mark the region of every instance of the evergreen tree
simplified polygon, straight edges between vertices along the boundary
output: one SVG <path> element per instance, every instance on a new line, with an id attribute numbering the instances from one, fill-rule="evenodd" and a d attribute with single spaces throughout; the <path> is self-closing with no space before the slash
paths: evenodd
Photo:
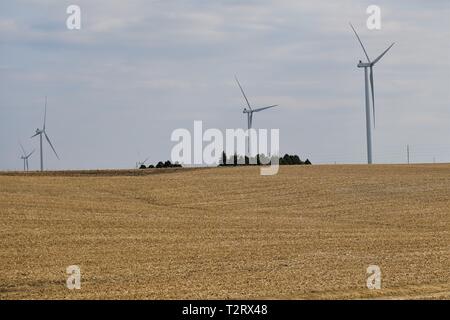
<path id="1" fill-rule="evenodd" d="M 156 166 L 156 168 L 163 168 L 164 167 L 164 163 L 160 161 L 159 161 Z"/>
<path id="2" fill-rule="evenodd" d="M 287 154 L 286 153 L 283 157 L 283 164 L 286 165 L 290 165 L 292 164 L 291 157 Z"/>
<path id="3" fill-rule="evenodd" d="M 220 165 L 225 166 L 227 165 L 227 156 L 225 152 L 223 150 L 222 154 L 222 158 L 220 164 Z"/>
<path id="4" fill-rule="evenodd" d="M 298 165 L 304 164 L 303 163 L 299 157 L 298 155 L 294 155 L 292 158 L 292 160 L 293 164 Z"/>
<path id="5" fill-rule="evenodd" d="M 172 166 L 172 165 L 170 161 L 168 160 L 164 163 L 164 167 L 167 168 L 173 167 Z"/>

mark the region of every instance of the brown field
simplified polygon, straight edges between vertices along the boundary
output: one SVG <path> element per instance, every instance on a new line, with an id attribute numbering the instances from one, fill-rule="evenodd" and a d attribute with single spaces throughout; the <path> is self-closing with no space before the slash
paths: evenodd
<path id="1" fill-rule="evenodd" d="M 0 299 L 217 299 L 262 299 L 417 298 L 450 299 L 450 165 L 405 165 L 343 166 L 282 167 L 276 176 L 260 176 L 257 168 L 231 168 L 131 171 L 67 172 L 38 174 L 1 173 L 0 178 Z M 382 289 L 375 291 L 366 289 L 366 268 L 371 264 L 380 265 L 382 272 Z M 65 286 L 68 265 L 80 265 L 82 274 L 82 290 L 68 290 Z"/>

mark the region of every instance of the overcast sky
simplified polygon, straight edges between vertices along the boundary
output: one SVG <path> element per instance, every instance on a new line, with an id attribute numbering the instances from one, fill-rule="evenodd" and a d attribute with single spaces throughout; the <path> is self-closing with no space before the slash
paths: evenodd
<path id="1" fill-rule="evenodd" d="M 48 95 L 47 131 L 62 160 L 57 161 L 47 144 L 44 151 L 46 168 L 55 169 L 102 168 L 130 168 L 139 160 L 150 156 L 150 162 L 168 159 L 175 143 L 170 141 L 171 132 L 178 128 L 193 129 L 193 120 L 202 120 L 205 128 L 246 128 L 246 119 L 242 112 L 244 101 L 234 80 L 235 73 L 239 78 L 251 103 L 258 107 L 277 103 L 280 107 L 255 114 L 254 126 L 258 128 L 280 128 L 281 153 L 294 153 L 315 163 L 365 163 L 366 149 L 363 70 L 355 66 L 364 55 L 348 24 L 352 22 L 358 30 L 370 56 L 375 58 L 393 41 L 397 45 L 375 66 L 375 89 L 377 113 L 377 126 L 374 132 L 374 161 L 380 163 L 406 162 L 406 145 L 411 144 L 411 160 L 419 162 L 450 161 L 450 2 L 446 0 L 422 1 L 394 1 L 204 0 L 130 1 L 108 0 L 96 1 L 6 0 L 0 2 L 0 170 L 22 169 L 18 140 L 29 150 L 36 149 L 36 153 L 30 160 L 30 169 L 39 167 L 38 138 L 29 138 L 42 123 L 45 95 Z M 382 12 L 382 30 L 368 30 L 366 8 L 372 4 L 380 5 Z M 66 9 L 71 3 L 81 6 L 82 30 L 68 30 Z"/>

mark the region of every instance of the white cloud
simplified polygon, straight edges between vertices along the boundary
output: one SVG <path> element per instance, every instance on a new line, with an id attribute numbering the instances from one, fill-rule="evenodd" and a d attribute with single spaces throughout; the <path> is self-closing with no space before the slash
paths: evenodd
<path id="1" fill-rule="evenodd" d="M 54 139 L 66 156 L 64 162 L 49 160 L 52 167 L 132 166 L 137 148 L 151 150 L 155 161 L 166 158 L 170 151 L 170 130 L 179 127 L 190 127 L 194 119 L 203 118 L 212 126 L 233 127 L 246 125 L 241 110 L 243 100 L 232 78 L 238 73 L 253 103 L 262 105 L 278 103 L 281 107 L 267 116 L 258 117 L 256 124 L 281 126 L 286 135 L 281 137 L 286 152 L 310 154 L 314 161 L 340 147 L 350 154 L 364 154 L 363 77 L 356 64 L 363 54 L 348 25 L 351 20 L 358 28 L 371 56 L 376 56 L 393 41 L 397 41 L 394 49 L 375 67 L 375 85 L 381 132 L 377 131 L 377 147 L 396 141 L 402 144 L 405 131 L 411 143 L 423 140 L 424 134 L 431 140 L 443 140 L 450 132 L 445 120 L 450 118 L 448 83 L 450 79 L 450 19 L 450 4 L 446 1 L 423 2 L 419 1 L 379 1 L 382 11 L 382 31 L 365 30 L 365 9 L 371 1 L 300 1 L 292 0 L 270 1 L 204 1 L 198 0 L 144 1 L 78 0 L 82 13 L 82 31 L 70 31 L 65 28 L 65 3 L 58 1 L 34 1 L 4 2 L 0 3 L 0 69 L 0 94 L 2 98 L 0 112 L 0 154 L 7 155 L 0 160 L 0 168 L 7 169 L 16 166 L 14 139 L 6 139 L 14 129 L 18 135 L 27 137 L 41 115 L 39 102 L 44 94 L 51 96 Z M 112 150 L 121 145 L 120 155 L 106 163 L 97 150 L 100 143 L 102 150 Z M 84 154 L 76 151 L 88 149 L 92 158 L 87 161 Z M 89 115 L 84 122 L 72 120 Z M 88 138 L 100 132 L 95 140 Z M 335 158 L 329 154 L 322 159 Z"/>

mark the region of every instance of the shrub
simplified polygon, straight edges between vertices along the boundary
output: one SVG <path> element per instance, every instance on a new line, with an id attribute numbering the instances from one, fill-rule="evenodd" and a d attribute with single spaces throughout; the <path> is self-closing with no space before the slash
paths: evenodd
<path id="1" fill-rule="evenodd" d="M 178 167 L 182 167 L 182 165 L 177 162 L 176 162 L 171 166 L 177 168 Z"/>
<path id="2" fill-rule="evenodd" d="M 157 163 L 156 168 L 163 168 L 164 166 L 163 161 L 162 163 L 161 161 Z"/>
<path id="3" fill-rule="evenodd" d="M 170 161 L 168 159 L 164 164 L 164 168 L 168 168 L 172 167 L 172 165 Z"/>
<path id="4" fill-rule="evenodd" d="M 293 164 L 299 165 L 303 164 L 303 163 L 299 157 L 298 155 L 295 155 L 291 157 L 292 163 Z"/>
<path id="5" fill-rule="evenodd" d="M 285 154 L 282 159 L 283 164 L 282 162 L 281 164 L 287 165 L 291 165 L 293 164 L 291 158 L 292 157 L 287 154 Z"/>

